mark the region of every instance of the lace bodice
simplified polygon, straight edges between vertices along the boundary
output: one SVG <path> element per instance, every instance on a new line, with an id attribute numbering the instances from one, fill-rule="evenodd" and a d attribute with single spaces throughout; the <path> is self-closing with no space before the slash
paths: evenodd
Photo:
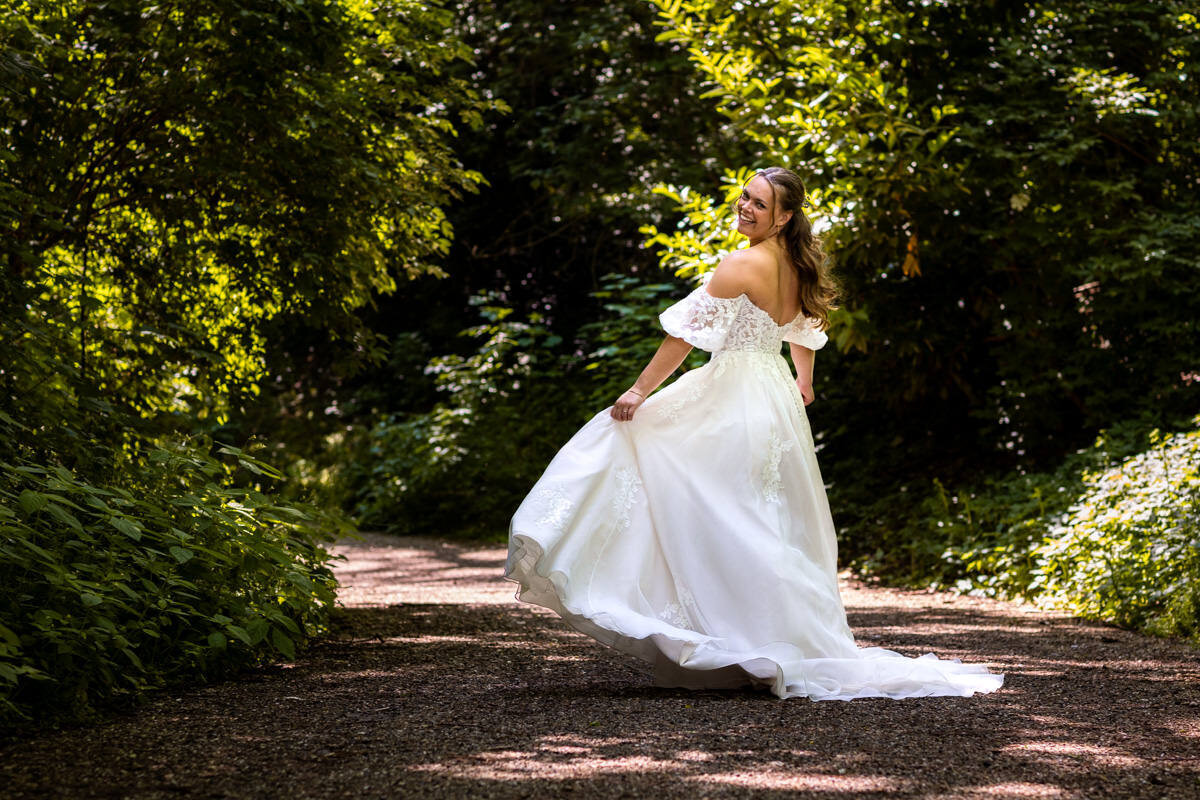
<path id="1" fill-rule="evenodd" d="M 753 303 L 745 293 L 735 298 L 717 298 L 708 293 L 706 285 L 697 288 L 685 298 L 662 312 L 660 322 L 666 332 L 702 349 L 715 353 L 729 351 L 751 351 L 778 354 L 783 340 L 816 350 L 824 346 L 828 336 L 816 328 L 815 321 L 801 314 L 785 325 L 779 326 L 767 312 Z"/>

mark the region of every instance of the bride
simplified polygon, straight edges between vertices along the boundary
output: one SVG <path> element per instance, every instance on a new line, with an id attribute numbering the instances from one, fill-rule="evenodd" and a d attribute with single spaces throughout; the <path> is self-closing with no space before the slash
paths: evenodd
<path id="1" fill-rule="evenodd" d="M 519 584 L 516 598 L 554 610 L 576 629 L 654 665 L 654 685 L 693 688 L 766 687 L 780 698 L 803 696 L 814 700 L 951 695 L 963 696 L 999 689 L 1004 678 L 981 667 L 927 655 L 913 659 L 879 647 L 856 647 L 838 589 L 835 532 L 804 407 L 813 401 L 813 352 L 824 345 L 834 289 L 818 239 L 813 235 L 802 180 L 789 170 L 772 166 L 748 181 L 736 203 L 738 231 L 749 239 L 749 247 L 727 255 L 707 282 L 659 316 L 667 337 L 631 388 L 582 427 L 554 458 L 512 518 L 505 577 Z M 712 352 L 711 360 L 652 395 L 694 347 Z M 780 351 L 786 341 L 798 376 L 795 380 Z"/>

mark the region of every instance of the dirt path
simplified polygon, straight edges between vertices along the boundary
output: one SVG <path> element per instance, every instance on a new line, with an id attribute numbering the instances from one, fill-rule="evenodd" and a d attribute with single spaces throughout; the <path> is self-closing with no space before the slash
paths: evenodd
<path id="1" fill-rule="evenodd" d="M 140 709 L 91 728 L 64 731 L 0 749 L 0 796 L 7 798 L 458 798 L 559 797 L 702 798 L 708 797 L 1149 798 L 1200 798 L 1200 654 L 1190 648 L 1016 606 L 947 595 L 845 586 L 846 605 L 859 642 L 987 664 L 1008 674 L 1003 690 L 981 697 L 812 703 L 746 691 L 693 693 L 651 688 L 646 668 L 571 631 L 555 616 L 512 602 L 511 585 L 499 578 L 504 550 L 374 536 L 338 548 L 349 557 L 338 569 L 345 586 L 335 634 L 290 665 L 261 670 L 234 682 L 160 695 Z"/>

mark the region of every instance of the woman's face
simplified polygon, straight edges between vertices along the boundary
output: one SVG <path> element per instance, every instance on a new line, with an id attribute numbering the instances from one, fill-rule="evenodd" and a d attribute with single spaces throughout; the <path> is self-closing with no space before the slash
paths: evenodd
<path id="1" fill-rule="evenodd" d="M 775 200 L 773 187 L 767 179 L 760 175 L 755 177 L 744 186 L 740 197 L 737 202 L 737 231 L 756 242 L 775 234 L 786 220 L 775 220 Z"/>

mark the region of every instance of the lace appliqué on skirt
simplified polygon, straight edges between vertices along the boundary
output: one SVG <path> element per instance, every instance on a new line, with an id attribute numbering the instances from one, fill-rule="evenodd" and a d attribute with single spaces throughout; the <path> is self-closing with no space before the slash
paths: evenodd
<path id="1" fill-rule="evenodd" d="M 762 481 L 761 490 L 764 501 L 771 503 L 779 503 L 782 480 L 780 469 L 783 454 L 794 447 L 795 442 L 780 436 L 773 428 L 768 443 L 766 462 L 762 470 Z"/>
<path id="2" fill-rule="evenodd" d="M 677 587 L 677 594 L 679 602 L 669 602 L 657 616 L 675 627 L 692 630 L 697 627 L 689 610 L 694 614 L 697 610 L 695 598 L 686 587 Z"/>
<path id="3" fill-rule="evenodd" d="M 543 510 L 535 522 L 539 525 L 544 526 L 556 531 L 561 531 L 565 528 L 574 507 L 574 503 L 564 489 L 558 485 L 539 490 L 537 497 L 538 502 Z"/>
<path id="4" fill-rule="evenodd" d="M 702 393 L 702 386 L 697 381 L 684 395 L 671 401 L 672 402 L 662 405 L 658 410 L 658 415 L 677 423 L 681 411 L 687 406 L 699 399 Z"/>
<path id="5" fill-rule="evenodd" d="M 642 486 L 642 482 L 633 468 L 623 467 L 616 472 L 617 489 L 612 502 L 613 511 L 617 530 L 625 530 L 631 523 L 631 511 L 634 505 L 637 494 Z"/>

